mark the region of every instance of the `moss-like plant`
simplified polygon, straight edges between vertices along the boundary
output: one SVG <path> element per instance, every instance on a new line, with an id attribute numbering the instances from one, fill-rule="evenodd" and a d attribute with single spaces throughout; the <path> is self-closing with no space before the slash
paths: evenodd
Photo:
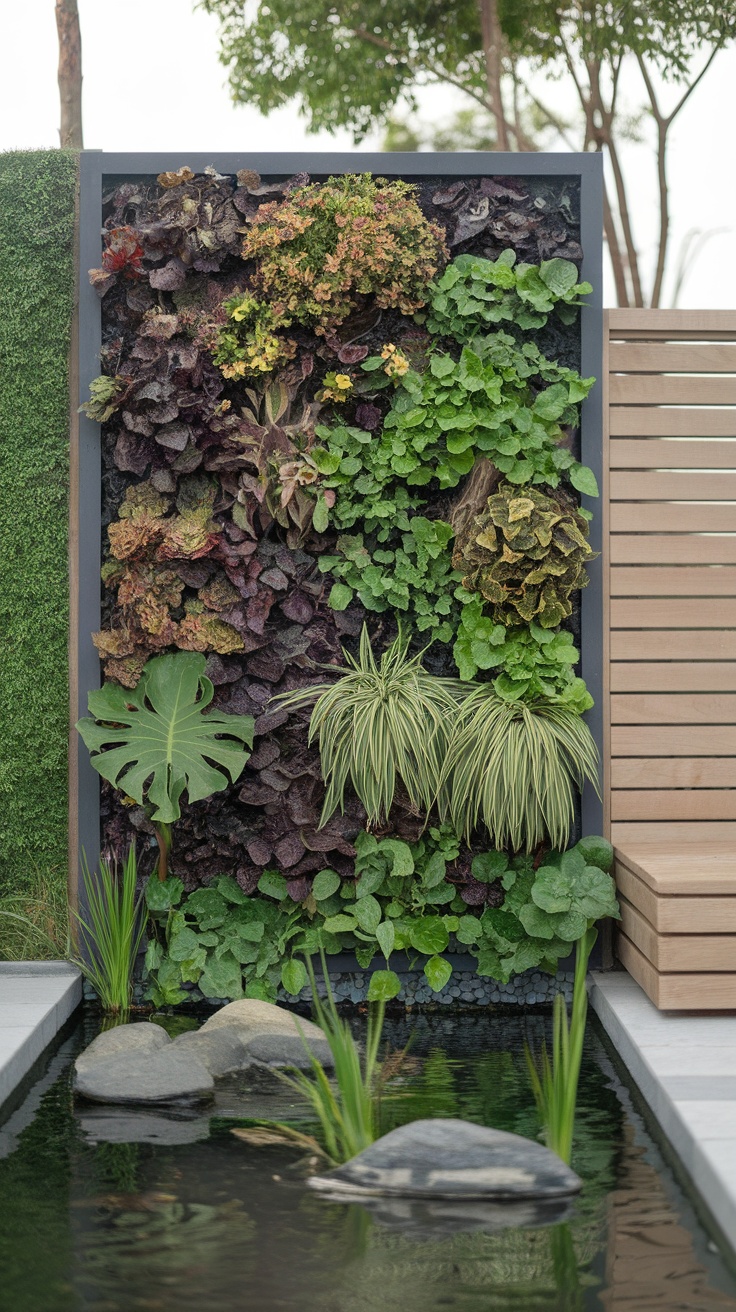
<path id="1" fill-rule="evenodd" d="M 474 519 L 459 539 L 453 558 L 454 566 L 463 572 L 463 586 L 467 591 L 479 593 L 489 605 L 493 619 L 504 624 L 535 621 L 544 629 L 555 628 L 572 613 L 571 595 L 585 586 L 588 580 L 584 565 L 595 556 L 588 543 L 588 522 L 576 506 L 561 494 L 552 498 L 533 486 L 517 487 L 504 482 L 488 500 L 486 510 Z"/>
<path id="2" fill-rule="evenodd" d="M 271 371 L 276 365 L 294 356 L 297 344 L 284 333 L 294 324 L 310 325 L 319 336 L 327 336 L 357 309 L 366 295 L 372 295 L 378 308 L 395 308 L 408 316 L 425 304 L 429 282 L 447 255 L 442 228 L 427 221 L 415 199 L 416 188 L 400 180 L 389 181 L 367 175 L 349 175 L 297 188 L 286 199 L 261 205 L 247 229 L 242 248 L 243 259 L 256 261 L 248 292 L 235 295 L 224 304 L 228 319 L 216 335 L 214 359 L 226 377 L 235 378 Z"/>
<path id="3" fill-rule="evenodd" d="M 449 810 L 454 830 L 469 841 L 474 831 L 483 823 L 496 848 L 532 851 L 547 840 L 560 851 L 567 846 L 575 816 L 575 798 L 587 779 L 598 788 L 598 750 L 585 720 L 566 706 L 542 700 L 532 704 L 504 701 L 488 683 L 476 686 L 459 707 L 453 739 L 446 761 L 444 779 L 451 779 Z"/>
<path id="4" fill-rule="evenodd" d="M 421 655 L 408 656 L 409 637 L 400 634 L 377 661 L 364 625 L 357 660 L 344 651 L 348 666 L 335 683 L 310 686 L 275 699 L 290 709 L 316 701 L 310 723 L 309 740 L 318 739 L 322 771 L 327 790 L 320 824 L 325 824 L 339 806 L 342 812 L 348 780 L 365 808 L 370 826 L 384 822 L 390 814 L 398 779 L 404 786 L 410 802 L 421 814 L 427 814 L 435 800 L 457 710 L 458 682 L 429 675 L 421 666 Z"/>

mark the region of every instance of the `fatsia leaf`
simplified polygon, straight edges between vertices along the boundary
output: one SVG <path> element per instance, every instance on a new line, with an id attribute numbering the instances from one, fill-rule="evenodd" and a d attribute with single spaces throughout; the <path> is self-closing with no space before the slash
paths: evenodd
<path id="1" fill-rule="evenodd" d="M 102 777 L 141 804 L 148 803 L 152 820 L 170 824 L 180 817 L 180 799 L 185 789 L 190 802 L 205 799 L 237 779 L 245 766 L 253 740 L 253 718 L 214 711 L 204 714 L 213 697 L 213 683 L 204 675 L 205 657 L 199 653 L 179 652 L 155 657 L 146 664 L 137 687 L 131 691 L 111 682 L 89 694 L 88 705 L 92 716 L 81 719 L 76 726 L 90 752 L 92 765 Z"/>

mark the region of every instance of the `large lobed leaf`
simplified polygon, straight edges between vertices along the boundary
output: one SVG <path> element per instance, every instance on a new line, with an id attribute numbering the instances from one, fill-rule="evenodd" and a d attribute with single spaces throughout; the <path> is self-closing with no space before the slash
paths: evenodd
<path id="1" fill-rule="evenodd" d="M 180 817 L 180 799 L 185 788 L 190 802 L 201 800 L 235 782 L 245 766 L 253 740 L 252 717 L 226 714 L 215 710 L 203 713 L 213 698 L 213 684 L 204 674 L 205 657 L 197 653 L 180 652 L 158 656 L 147 663 L 137 687 L 131 691 L 110 682 L 89 695 L 88 704 L 92 716 L 81 719 L 76 726 L 91 754 L 91 763 L 100 775 L 142 805 L 145 800 L 152 809 L 152 820 L 169 824 Z"/>

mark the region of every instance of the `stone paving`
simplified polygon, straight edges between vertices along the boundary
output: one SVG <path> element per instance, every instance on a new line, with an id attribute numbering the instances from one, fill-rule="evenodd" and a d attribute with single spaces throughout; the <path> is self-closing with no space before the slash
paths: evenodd
<path id="1" fill-rule="evenodd" d="M 736 1015 L 659 1012 L 634 980 L 625 972 L 596 973 L 591 976 L 590 1001 L 615 1048 L 724 1236 L 736 1249 Z"/>
<path id="2" fill-rule="evenodd" d="M 0 963 L 0 1110 L 83 999 L 81 977 L 78 969 L 65 962 Z"/>

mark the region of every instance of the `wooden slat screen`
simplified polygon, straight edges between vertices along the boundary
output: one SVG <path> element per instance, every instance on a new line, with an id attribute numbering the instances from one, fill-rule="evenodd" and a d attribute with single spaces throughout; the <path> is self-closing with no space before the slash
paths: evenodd
<path id="1" fill-rule="evenodd" d="M 606 593 L 605 768 L 606 821 L 614 844 L 647 841 L 671 843 L 736 840 L 736 312 L 616 310 L 608 312 L 605 368 L 608 399 L 604 491 L 604 576 Z"/>

